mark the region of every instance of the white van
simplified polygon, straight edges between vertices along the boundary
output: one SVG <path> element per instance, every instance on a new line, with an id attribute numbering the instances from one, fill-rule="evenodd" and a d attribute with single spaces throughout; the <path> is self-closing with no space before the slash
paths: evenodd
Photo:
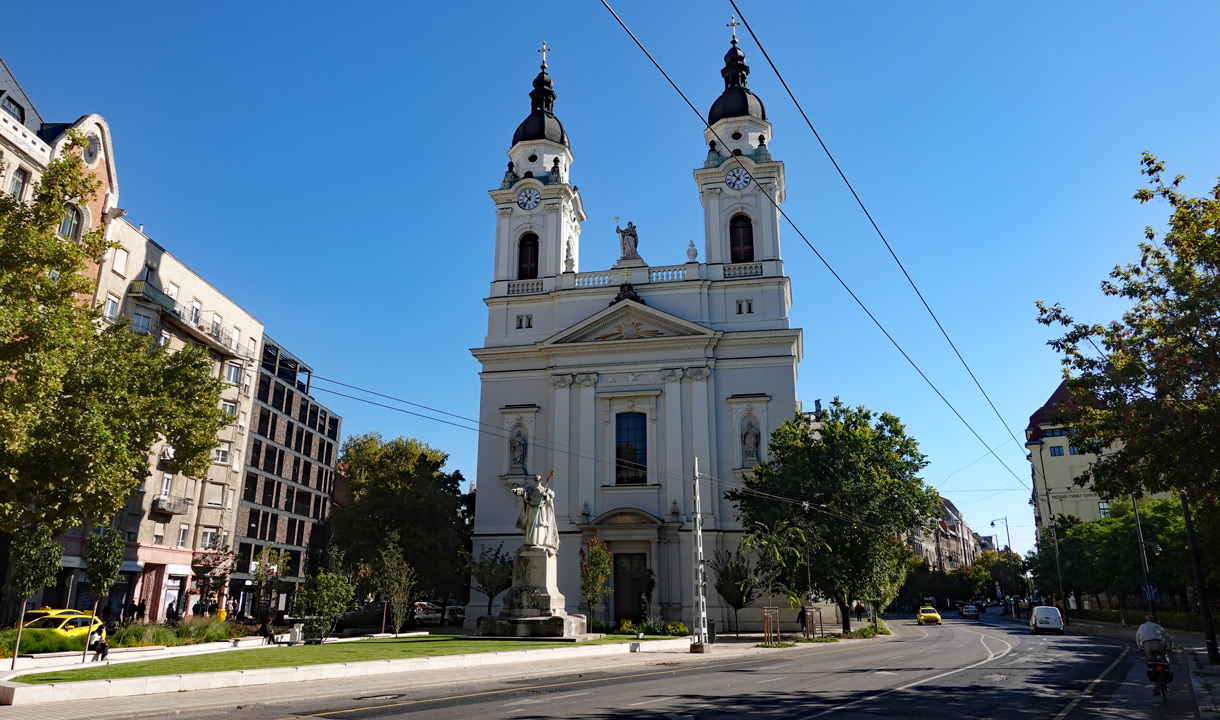
<path id="1" fill-rule="evenodd" d="M 1058 608 L 1051 606 L 1035 606 L 1032 611 L 1029 622 L 1031 634 L 1037 634 L 1044 631 L 1053 631 L 1061 635 L 1065 634 L 1063 619 Z"/>

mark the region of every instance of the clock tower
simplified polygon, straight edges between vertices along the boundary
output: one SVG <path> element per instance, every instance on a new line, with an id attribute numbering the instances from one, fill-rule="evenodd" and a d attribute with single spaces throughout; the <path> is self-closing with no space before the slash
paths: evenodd
<path id="1" fill-rule="evenodd" d="M 516 128 L 509 153 L 510 161 L 499 188 L 491 191 L 497 214 L 494 274 L 491 297 L 549 291 L 558 287 L 557 278 L 565 272 L 578 272 L 580 225 L 586 218 L 577 189 L 570 182 L 569 172 L 573 158 L 565 131 L 554 113 L 555 92 L 547 68 L 544 42 L 541 70 L 532 83 L 530 115 Z"/>
<path id="2" fill-rule="evenodd" d="M 773 160 L 767 146 L 773 136 L 762 101 L 747 88 L 747 78 L 750 71 L 734 32 L 731 47 L 724 57 L 724 67 L 721 72 L 726 88 L 709 109 L 707 120 L 710 127 L 704 133 L 708 153 L 702 167 L 694 172 L 704 210 L 706 262 L 710 265 L 751 264 L 762 263 L 764 275 L 783 275 L 778 231 L 780 218 L 779 206 L 785 195 L 783 162 Z"/>

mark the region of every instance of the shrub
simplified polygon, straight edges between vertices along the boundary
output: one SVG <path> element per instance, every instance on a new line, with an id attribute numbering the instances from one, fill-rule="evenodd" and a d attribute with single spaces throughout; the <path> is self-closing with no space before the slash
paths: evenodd
<path id="1" fill-rule="evenodd" d="M 609 633 L 609 628 L 605 623 L 599 619 L 595 618 L 587 618 L 587 632 L 594 633 Z"/>
<path id="2" fill-rule="evenodd" d="M 174 629 L 155 623 L 132 623 L 121 626 L 108 636 L 109 645 L 116 647 L 179 646 L 187 643 L 177 635 Z"/>
<path id="3" fill-rule="evenodd" d="M 84 638 L 67 638 L 57 634 L 53 630 L 26 629 L 22 631 L 20 652 L 24 655 L 29 654 L 74 651 L 82 651 L 84 647 Z M 16 635 L 16 628 L 9 628 L 0 633 L 0 645 L 7 653 L 4 657 L 11 658 Z"/>
<path id="4" fill-rule="evenodd" d="M 1145 617 L 1148 613 L 1146 609 L 1110 610 L 1091 610 L 1077 609 L 1068 612 L 1069 619 L 1090 620 L 1120 624 L 1124 619 L 1129 626 L 1136 627 L 1145 621 Z M 1168 629 L 1201 632 L 1202 628 L 1199 616 L 1192 612 L 1158 611 L 1157 616 L 1160 624 Z"/>
<path id="5" fill-rule="evenodd" d="M 619 622 L 617 627 L 612 634 L 631 635 L 638 634 L 639 630 L 637 630 L 632 620 L 628 619 L 624 619 Z"/>
<path id="6" fill-rule="evenodd" d="M 181 640 L 180 644 L 193 644 L 222 641 L 232 637 L 230 630 L 230 624 L 226 621 L 221 621 L 211 615 L 210 617 L 196 617 L 186 622 L 180 622 L 173 630 L 177 638 Z"/>
<path id="7" fill-rule="evenodd" d="M 681 622 L 675 621 L 667 624 L 664 629 L 664 635 L 681 636 L 685 636 L 690 635 L 690 632 L 686 626 Z"/>

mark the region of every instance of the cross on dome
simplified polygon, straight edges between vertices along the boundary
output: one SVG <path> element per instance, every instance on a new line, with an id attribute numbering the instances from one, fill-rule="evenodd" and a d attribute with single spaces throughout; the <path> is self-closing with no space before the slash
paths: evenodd
<path id="1" fill-rule="evenodd" d="M 725 25 L 732 29 L 732 41 L 735 45 L 738 41 L 736 35 L 736 27 L 740 25 L 735 19 L 735 15 L 731 15 L 731 22 Z"/>
<path id="2" fill-rule="evenodd" d="M 541 48 L 537 52 L 542 53 L 542 66 L 544 69 L 547 67 L 546 58 L 546 53 L 552 48 L 549 48 L 544 40 Z"/>

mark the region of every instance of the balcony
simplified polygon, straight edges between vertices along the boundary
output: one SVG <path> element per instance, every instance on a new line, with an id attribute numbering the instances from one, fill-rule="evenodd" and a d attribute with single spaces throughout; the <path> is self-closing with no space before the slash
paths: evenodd
<path id="1" fill-rule="evenodd" d="M 164 495 L 162 495 L 153 499 L 151 510 L 172 515 L 186 515 L 189 502 L 187 498 Z"/>
<path id="2" fill-rule="evenodd" d="M 197 307 L 187 307 L 177 302 L 155 286 L 145 281 L 137 281 L 130 284 L 128 295 L 136 296 L 159 306 L 162 310 L 162 318 L 182 329 L 194 340 L 199 341 L 225 355 L 248 359 L 255 359 L 255 345 L 252 341 L 244 345 L 233 343 L 232 329 L 223 327 L 213 319 L 204 319 L 204 311 Z"/>

